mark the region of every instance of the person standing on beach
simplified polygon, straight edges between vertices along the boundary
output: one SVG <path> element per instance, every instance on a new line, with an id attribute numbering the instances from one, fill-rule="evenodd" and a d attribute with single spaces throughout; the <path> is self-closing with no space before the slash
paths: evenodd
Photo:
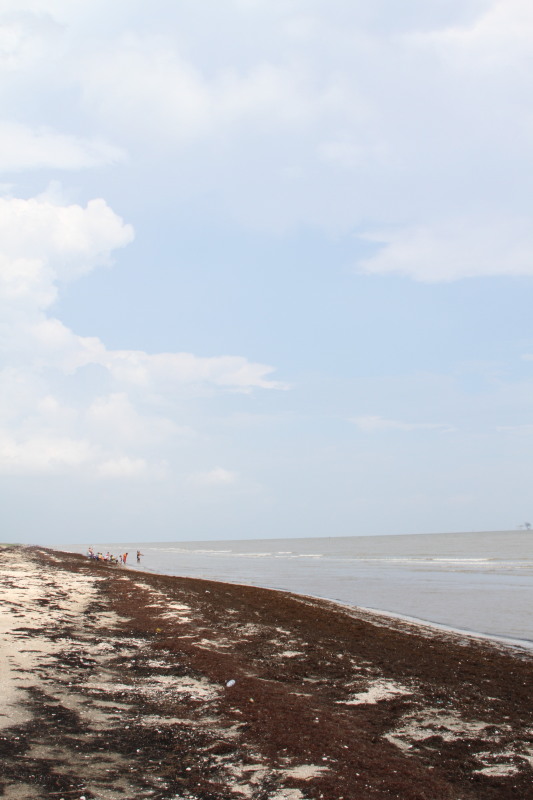
<path id="1" fill-rule="evenodd" d="M 140 563 L 140 561 L 142 554 L 140 551 L 141 550 L 138 550 L 136 556 L 137 554 L 137 563 Z"/>
<path id="2" fill-rule="evenodd" d="M 122 557 L 123 563 L 125 565 L 127 560 L 128 552 L 124 553 Z"/>

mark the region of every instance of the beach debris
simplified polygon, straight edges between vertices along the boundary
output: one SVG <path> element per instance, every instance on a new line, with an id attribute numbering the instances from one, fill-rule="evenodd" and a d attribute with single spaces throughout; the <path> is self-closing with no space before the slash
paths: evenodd
<path id="1" fill-rule="evenodd" d="M 229 688 L 233 687 L 235 685 L 236 681 L 233 679 L 226 681 L 226 687 Z"/>
<path id="2" fill-rule="evenodd" d="M 301 764 L 288 769 L 284 770 L 284 775 L 291 778 L 299 780 L 304 780 L 306 781 L 318 777 L 328 771 L 328 767 L 311 764 Z"/>
<path id="3" fill-rule="evenodd" d="M 394 699 L 399 696 L 413 694 L 410 689 L 398 683 L 381 679 L 370 683 L 366 690 L 360 692 L 352 695 L 349 699 L 335 702 L 344 705 L 374 704 L 381 701 Z"/>

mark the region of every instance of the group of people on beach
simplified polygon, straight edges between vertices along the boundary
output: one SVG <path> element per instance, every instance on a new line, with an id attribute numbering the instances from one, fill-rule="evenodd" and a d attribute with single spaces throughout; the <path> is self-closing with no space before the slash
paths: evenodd
<path id="1" fill-rule="evenodd" d="M 90 546 L 87 553 L 88 558 L 112 564 L 119 564 L 126 565 L 128 556 L 128 552 L 125 552 L 117 556 L 113 555 L 109 551 L 104 555 L 100 552 L 95 553 L 94 548 Z M 137 563 L 140 563 L 142 553 L 137 549 L 136 557 Z"/>

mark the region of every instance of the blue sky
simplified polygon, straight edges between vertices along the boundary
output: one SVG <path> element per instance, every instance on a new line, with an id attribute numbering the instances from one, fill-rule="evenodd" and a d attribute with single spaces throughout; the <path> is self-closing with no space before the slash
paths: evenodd
<path id="1" fill-rule="evenodd" d="M 146 4 L 132 0 L 4 0 L 0 5 L 0 304 L 0 468 L 6 539 L 43 542 L 195 539 L 378 534 L 513 528 L 531 517 L 533 353 L 532 311 L 533 229 L 531 222 L 533 9 L 523 0 L 456 0 L 365 3 L 358 0 L 186 0 Z"/>

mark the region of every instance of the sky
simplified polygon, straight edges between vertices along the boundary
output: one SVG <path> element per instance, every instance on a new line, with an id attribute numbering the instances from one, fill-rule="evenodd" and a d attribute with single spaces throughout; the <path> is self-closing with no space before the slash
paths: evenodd
<path id="1" fill-rule="evenodd" d="M 511 529 L 532 517 L 533 443 L 533 195 L 533 4 L 524 0 L 227 0 L 0 0 L 0 475 L 3 540 L 20 542 L 153 541 L 369 535 Z"/>

